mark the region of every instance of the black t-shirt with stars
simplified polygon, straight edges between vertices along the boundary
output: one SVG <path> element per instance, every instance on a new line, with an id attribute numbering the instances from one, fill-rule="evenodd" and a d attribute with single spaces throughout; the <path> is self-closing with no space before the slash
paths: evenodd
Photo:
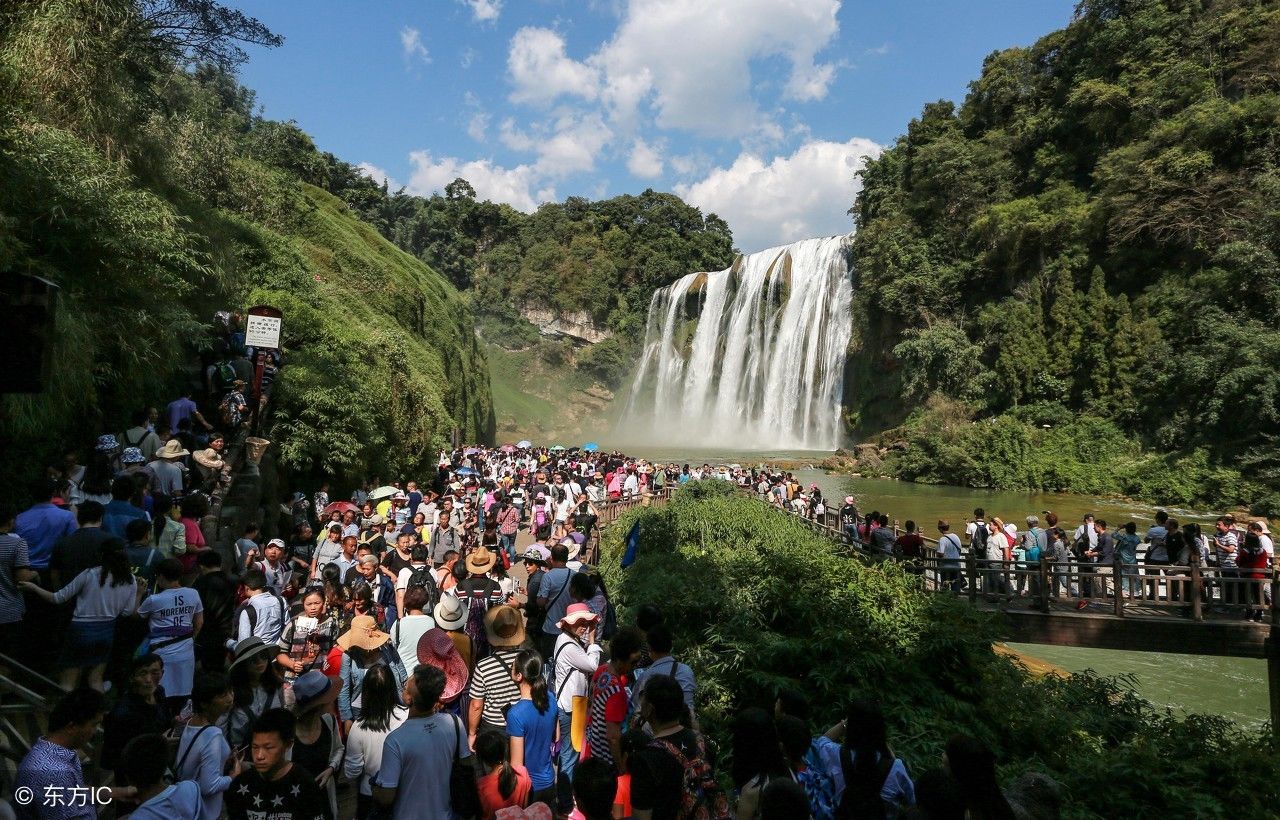
<path id="1" fill-rule="evenodd" d="M 233 820 L 331 820 L 327 795 L 316 785 L 314 778 L 299 766 L 293 765 L 285 775 L 277 780 L 267 781 L 254 768 L 248 768 L 235 778 L 226 794 L 227 816 Z"/>

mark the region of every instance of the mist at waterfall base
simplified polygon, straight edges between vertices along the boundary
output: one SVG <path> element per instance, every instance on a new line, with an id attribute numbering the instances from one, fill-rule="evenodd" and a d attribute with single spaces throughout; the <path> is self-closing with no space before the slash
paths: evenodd
<path id="1" fill-rule="evenodd" d="M 739 257 L 730 268 L 717 272 L 689 273 L 673 284 L 654 293 L 650 303 L 644 343 L 629 398 L 613 437 L 628 444 L 701 447 L 730 447 L 737 450 L 777 450 L 832 451 L 840 445 L 844 361 L 851 330 L 852 287 L 848 236 L 807 240 Z"/>

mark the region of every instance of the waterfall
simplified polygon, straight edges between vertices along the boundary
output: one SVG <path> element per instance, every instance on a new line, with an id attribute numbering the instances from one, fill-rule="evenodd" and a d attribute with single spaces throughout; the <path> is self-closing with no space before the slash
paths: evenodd
<path id="1" fill-rule="evenodd" d="M 845 355 L 850 336 L 852 288 L 849 266 L 849 236 L 807 240 L 739 257 L 728 270 L 690 274 L 654 293 L 650 301 L 643 350 L 618 433 L 625 440 L 740 449 L 785 449 L 832 450 L 840 445 L 840 413 Z"/>

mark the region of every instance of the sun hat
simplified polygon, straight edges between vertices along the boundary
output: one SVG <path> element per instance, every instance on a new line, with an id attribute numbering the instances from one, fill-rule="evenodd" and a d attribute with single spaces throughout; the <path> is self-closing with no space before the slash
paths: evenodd
<path id="1" fill-rule="evenodd" d="M 249 636 L 239 641 L 236 645 L 233 652 L 233 659 L 228 670 L 233 670 L 238 666 L 251 660 L 261 655 L 278 653 L 278 646 L 274 643 L 266 643 L 262 638 L 255 636 Z"/>
<path id="2" fill-rule="evenodd" d="M 124 449 L 120 457 L 121 464 L 141 464 L 147 461 L 140 448 L 136 447 L 129 447 Z"/>
<path id="3" fill-rule="evenodd" d="M 443 629 L 453 631 L 461 629 L 465 622 L 467 614 L 467 609 L 453 593 L 444 593 L 436 605 L 433 612 L 435 622 Z"/>
<path id="4" fill-rule="evenodd" d="M 105 434 L 98 437 L 95 447 L 95 450 L 99 452 L 112 452 L 121 448 L 115 436 L 111 434 Z"/>
<path id="5" fill-rule="evenodd" d="M 377 622 L 374 617 L 367 615 L 359 615 L 352 618 L 350 628 L 337 639 L 337 643 L 342 649 L 347 650 L 354 646 L 369 651 L 378 649 L 390 640 L 390 635 L 378 629 Z"/>
<path id="6" fill-rule="evenodd" d="M 196 462 L 201 466 L 211 469 L 220 469 L 224 466 L 222 458 L 218 452 L 212 448 L 196 451 L 193 457 Z"/>
<path id="7" fill-rule="evenodd" d="M 459 653 L 451 637 L 442 628 L 434 627 L 425 632 L 418 641 L 416 652 L 419 663 L 433 666 L 444 672 L 446 680 L 445 688 L 440 698 L 442 702 L 450 702 L 460 694 L 467 685 L 469 675 L 466 662 Z"/>
<path id="8" fill-rule="evenodd" d="M 545 564 L 549 557 L 549 553 L 545 548 L 538 545 L 531 545 L 521 556 L 523 561 L 533 562 L 541 565 Z"/>
<path id="9" fill-rule="evenodd" d="M 486 547 L 481 546 L 466 556 L 465 565 L 468 572 L 479 575 L 488 572 L 493 566 L 496 560 L 496 555 Z"/>
<path id="10" fill-rule="evenodd" d="M 492 608 L 486 613 L 484 621 L 486 632 L 490 645 L 496 648 L 504 648 L 517 647 L 523 644 L 527 638 L 521 612 L 513 606 L 507 605 L 500 605 Z"/>
<path id="11" fill-rule="evenodd" d="M 1258 525 L 1262 534 L 1266 535 L 1270 535 L 1268 523 L 1266 519 L 1255 519 L 1249 523 Z"/>
<path id="12" fill-rule="evenodd" d="M 582 547 L 582 543 L 569 536 L 565 536 L 559 543 L 568 549 L 568 560 L 572 561 L 580 554 Z"/>
<path id="13" fill-rule="evenodd" d="M 294 682 L 292 688 L 295 699 L 294 711 L 298 714 L 333 703 L 337 698 L 343 682 L 340 678 L 330 678 L 318 669 L 313 669 L 298 677 Z"/>
<path id="14" fill-rule="evenodd" d="M 367 519 L 367 526 L 373 527 L 376 526 L 382 526 L 387 522 L 384 516 L 380 514 L 374 514 Z"/>
<path id="15" fill-rule="evenodd" d="M 181 442 L 177 439 L 170 439 L 161 449 L 156 452 L 156 458 L 166 459 L 179 458 L 189 455 L 189 451 L 183 448 Z"/>
<path id="16" fill-rule="evenodd" d="M 591 610 L 587 604 L 583 603 L 573 603 L 568 606 L 564 617 L 557 622 L 557 627 L 573 626 L 584 621 L 588 621 L 593 623 L 598 621 L 599 616 Z"/>

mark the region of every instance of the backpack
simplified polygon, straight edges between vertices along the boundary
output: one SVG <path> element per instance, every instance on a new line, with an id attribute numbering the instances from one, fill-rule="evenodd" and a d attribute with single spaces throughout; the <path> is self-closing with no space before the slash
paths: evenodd
<path id="1" fill-rule="evenodd" d="M 839 755 L 840 763 L 845 782 L 845 788 L 840 802 L 835 810 L 834 817 L 838 820 L 861 820 L 865 818 L 886 818 L 885 804 L 881 797 L 881 791 L 890 774 L 895 758 L 889 754 L 881 755 L 877 764 L 877 776 L 869 784 L 863 784 L 861 790 L 853 786 L 854 764 L 852 754 L 846 746 L 842 746 Z"/>
<path id="2" fill-rule="evenodd" d="M 215 364 L 213 383 L 216 391 L 223 391 L 230 390 L 237 378 L 235 369 L 228 359 Z"/>
<path id="3" fill-rule="evenodd" d="M 489 604 L 488 584 L 481 586 L 482 595 L 476 596 L 475 591 L 475 584 L 468 583 L 465 588 L 468 613 L 463 630 L 472 640 L 473 648 L 473 658 L 477 660 L 486 657 L 490 654 L 490 648 L 484 623 Z"/>
<path id="4" fill-rule="evenodd" d="M 795 780 L 803 786 L 809 802 L 811 817 L 816 818 L 833 818 L 835 809 L 834 800 L 834 785 L 830 777 L 820 768 L 807 765 L 804 770 L 793 774 Z"/>
<path id="5" fill-rule="evenodd" d="M 409 588 L 420 587 L 426 590 L 428 599 L 428 604 L 423 611 L 433 609 L 439 600 L 439 589 L 430 566 L 414 568 L 406 584 L 406 592 Z"/>
<path id="6" fill-rule="evenodd" d="M 221 400 L 218 407 L 218 411 L 220 420 L 224 425 L 235 425 L 238 421 L 239 410 L 238 406 L 233 400 L 235 394 L 229 391 Z"/>
<path id="7" fill-rule="evenodd" d="M 705 744 L 701 736 L 697 736 L 698 754 L 693 759 L 688 758 L 672 743 L 662 738 L 650 740 L 650 747 L 661 750 L 675 759 L 682 768 L 680 807 L 677 817 L 695 820 L 728 820 L 731 816 L 726 795 L 714 777 L 712 769 L 706 758 Z"/>
<path id="8" fill-rule="evenodd" d="M 985 522 L 980 521 L 976 523 L 976 527 L 972 537 L 970 546 L 973 551 L 981 557 L 985 557 L 986 546 L 989 538 L 989 531 Z"/>

